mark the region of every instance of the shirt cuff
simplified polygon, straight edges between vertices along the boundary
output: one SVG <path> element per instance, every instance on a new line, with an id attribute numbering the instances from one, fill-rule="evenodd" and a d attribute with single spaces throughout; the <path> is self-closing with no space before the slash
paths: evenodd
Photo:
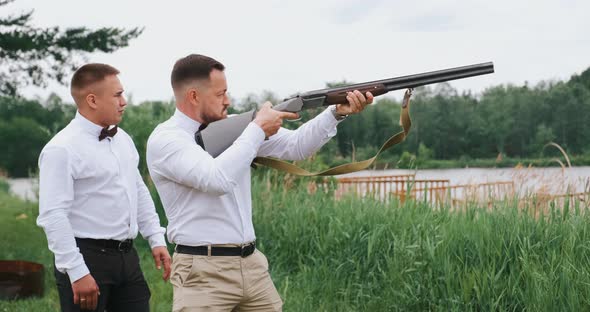
<path id="1" fill-rule="evenodd" d="M 338 124 L 342 122 L 344 120 L 336 120 L 336 119 L 332 113 L 331 110 L 334 105 L 330 105 L 330 106 L 317 116 L 316 118 L 320 118 L 321 122 L 320 121 L 320 126 L 324 131 L 324 132 L 328 134 L 328 137 L 332 137 L 336 135 L 337 130 L 336 129 Z"/>
<path id="2" fill-rule="evenodd" d="M 326 115 L 321 117 L 325 119 L 326 119 L 326 123 L 327 123 L 331 126 L 335 126 L 344 120 L 345 119 L 338 120 L 335 118 L 331 110 L 335 107 L 335 105 L 331 105 L 320 114 L 322 115 Z"/>
<path id="3" fill-rule="evenodd" d="M 78 280 L 87 275 L 90 274 L 89 270 L 84 262 L 81 264 L 71 269 L 67 270 L 66 271 L 71 283 L 73 283 Z"/>
<path id="4" fill-rule="evenodd" d="M 149 237 L 148 240 L 151 249 L 152 249 L 156 247 L 162 246 L 166 247 L 166 244 L 165 239 L 163 234 L 157 233 L 159 234 L 154 234 Z"/>

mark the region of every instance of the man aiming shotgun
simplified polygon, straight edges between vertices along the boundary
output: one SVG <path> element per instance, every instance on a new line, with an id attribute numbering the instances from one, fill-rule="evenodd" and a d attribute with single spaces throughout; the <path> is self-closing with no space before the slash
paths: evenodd
<path id="1" fill-rule="evenodd" d="M 152 178 L 159 193 L 169 222 L 167 232 L 169 240 L 177 245 L 173 258 L 171 281 L 173 288 L 173 311 L 206 309 L 230 311 L 234 309 L 241 311 L 281 311 L 282 301 L 269 275 L 267 258 L 256 248 L 256 238 L 252 221 L 252 205 L 250 185 L 250 165 L 255 157 L 261 155 L 293 160 L 303 159 L 313 154 L 332 137 L 336 134 L 336 127 L 342 116 L 359 113 L 373 101 L 371 93 L 350 92 L 342 103 L 333 106 L 295 130 L 288 130 L 280 127 L 283 119 L 298 118 L 296 113 L 273 110 L 270 103 L 265 103 L 254 119 L 250 120 L 232 145 L 215 158 L 195 143 L 195 134 L 202 126 L 226 119 L 229 100 L 227 93 L 228 88 L 223 65 L 210 57 L 193 54 L 180 59 L 175 64 L 170 78 L 176 101 L 176 111 L 170 119 L 156 127 L 148 140 L 147 149 L 147 163 Z"/>
<path id="2" fill-rule="evenodd" d="M 256 248 L 256 238 L 252 221 L 251 178 L 250 165 L 256 157 L 266 156 L 290 160 L 302 160 L 313 154 L 335 135 L 337 125 L 349 115 L 359 113 L 373 101 L 373 93 L 387 92 L 392 85 L 385 85 L 382 91 L 378 88 L 367 90 L 360 86 L 350 89 L 327 89 L 301 95 L 273 107 L 267 101 L 259 111 L 227 118 L 227 109 L 230 104 L 227 94 L 228 88 L 223 65 L 210 57 L 193 54 L 177 60 L 172 71 L 171 82 L 176 102 L 176 111 L 170 119 L 156 127 L 147 143 L 147 163 L 152 178 L 159 193 L 169 222 L 167 232 L 169 240 L 176 244 L 170 280 L 173 286 L 173 311 L 208 309 L 230 311 L 282 311 L 282 301 L 269 275 L 267 258 Z M 282 119 L 296 119 L 299 109 L 328 106 L 324 111 L 295 130 L 281 128 Z"/>

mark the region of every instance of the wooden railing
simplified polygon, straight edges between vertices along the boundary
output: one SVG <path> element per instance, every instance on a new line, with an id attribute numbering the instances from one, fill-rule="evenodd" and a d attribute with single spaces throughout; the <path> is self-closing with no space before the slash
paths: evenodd
<path id="1" fill-rule="evenodd" d="M 540 193 L 519 197 L 513 181 L 507 181 L 457 185 L 451 185 L 448 179 L 415 179 L 415 175 L 411 174 L 404 175 L 373 176 L 338 178 L 335 193 L 337 200 L 346 194 L 351 194 L 361 197 L 371 197 L 379 200 L 388 201 L 393 195 L 403 202 L 408 198 L 429 202 L 435 206 L 445 205 L 454 209 L 461 209 L 471 203 L 475 203 L 484 207 L 492 208 L 495 201 L 502 200 L 517 200 L 520 209 L 525 209 L 537 217 L 548 213 L 552 206 L 562 209 L 567 206 L 571 211 L 576 207 L 585 209 L 590 208 L 590 191 L 580 193 L 562 194 L 548 194 Z"/>
<path id="2" fill-rule="evenodd" d="M 415 175 L 411 174 L 404 175 L 374 176 L 353 177 L 341 178 L 337 179 L 338 184 L 335 192 L 336 198 L 340 198 L 345 194 L 352 194 L 362 197 L 370 197 L 382 200 L 388 200 L 390 196 L 396 196 L 403 202 L 408 196 L 415 199 L 424 200 L 436 204 L 448 203 L 452 204 L 467 201 L 476 201 L 480 202 L 492 198 L 501 198 L 514 195 L 514 184 L 512 181 L 506 182 L 495 182 L 475 184 L 457 185 L 451 186 L 449 179 L 415 179 Z"/>
<path id="3" fill-rule="evenodd" d="M 549 214 L 552 209 L 562 210 L 567 208 L 571 213 L 575 212 L 576 208 L 583 210 L 590 208 L 590 192 L 579 192 L 581 193 L 557 194 L 552 194 L 540 193 L 527 196 L 519 200 L 519 209 L 522 209 L 536 217 Z"/>
<path id="4" fill-rule="evenodd" d="M 416 187 L 411 189 L 410 194 L 414 199 L 424 200 L 437 205 L 444 204 L 449 204 L 452 206 L 462 203 L 472 202 L 479 203 L 487 203 L 492 200 L 496 200 L 514 196 L 514 182 L 510 181 L 492 182 L 475 184 L 453 185 L 449 185 L 441 187 Z"/>
<path id="5" fill-rule="evenodd" d="M 406 193 L 414 188 L 431 188 L 444 187 L 449 185 L 449 180 L 434 179 L 430 180 L 421 179 L 416 181 L 414 174 L 408 174 L 404 175 L 375 176 L 359 177 L 350 177 L 337 179 L 338 185 L 335 194 L 338 199 L 345 194 L 351 193 L 357 196 L 363 197 L 367 196 L 382 200 L 388 200 L 390 196 L 394 195 L 399 196 L 405 196 Z"/>

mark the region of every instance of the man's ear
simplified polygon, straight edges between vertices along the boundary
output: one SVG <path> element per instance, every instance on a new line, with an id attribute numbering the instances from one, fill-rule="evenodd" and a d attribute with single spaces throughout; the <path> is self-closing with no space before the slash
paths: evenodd
<path id="1" fill-rule="evenodd" d="M 89 93 L 86 97 L 86 102 L 90 108 L 95 110 L 99 107 L 98 106 L 96 102 L 96 95 L 92 93 Z"/>
<path id="2" fill-rule="evenodd" d="M 200 95 L 199 91 L 195 88 L 189 88 L 187 91 L 187 101 L 192 104 L 190 105 L 196 106 L 200 101 Z"/>

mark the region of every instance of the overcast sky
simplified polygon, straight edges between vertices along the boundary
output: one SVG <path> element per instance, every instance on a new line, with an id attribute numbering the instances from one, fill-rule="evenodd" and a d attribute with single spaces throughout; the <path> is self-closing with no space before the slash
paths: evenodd
<path id="1" fill-rule="evenodd" d="M 253 1 L 132 1 L 19 0 L 0 8 L 0 15 L 14 14 L 34 8 L 33 24 L 40 26 L 145 27 L 144 33 L 127 47 L 110 54 L 91 54 L 88 61 L 109 63 L 122 71 L 121 77 L 127 95 L 132 94 L 135 103 L 145 100 L 169 100 L 172 96 L 169 78 L 171 69 L 176 59 L 191 53 L 210 55 L 225 64 L 230 94 L 238 100 L 249 94 L 270 90 L 282 97 L 298 92 L 323 88 L 326 82 L 343 80 L 361 82 L 489 61 L 495 62 L 496 74 L 455 81 L 451 85 L 461 91 L 468 89 L 478 93 L 491 86 L 510 83 L 521 85 L 526 81 L 533 85 L 541 80 L 568 79 L 572 74 L 579 73 L 590 66 L 590 0 L 543 1 L 537 0 L 455 1 L 451 0 L 421 1 L 341 0 Z M 69 100 L 68 88 L 52 84 L 48 89 L 27 89 L 25 95 L 45 97 L 51 90 Z"/>

